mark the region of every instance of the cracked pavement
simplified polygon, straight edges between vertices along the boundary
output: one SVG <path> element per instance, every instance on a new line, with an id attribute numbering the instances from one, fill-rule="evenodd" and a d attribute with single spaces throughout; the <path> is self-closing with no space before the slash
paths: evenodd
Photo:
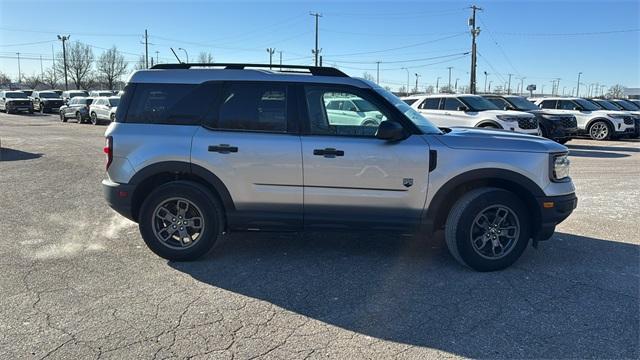
<path id="1" fill-rule="evenodd" d="M 640 228 L 637 221 L 640 216 L 640 141 L 596 142 L 578 139 L 569 143 L 579 201 L 578 209 L 558 230 L 554 238 L 535 249 L 529 248 L 514 266 L 502 272 L 478 273 L 460 267 L 447 252 L 441 234 L 432 240 L 383 234 L 308 233 L 304 234 L 232 234 L 224 237 L 212 253 L 202 260 L 188 263 L 167 262 L 147 250 L 135 224 L 109 210 L 102 197 L 104 127 L 61 122 L 53 115 L 0 115 L 0 224 L 6 237 L 0 244 L 0 359 L 124 358 L 279 359 L 356 359 L 495 358 L 640 358 Z"/>

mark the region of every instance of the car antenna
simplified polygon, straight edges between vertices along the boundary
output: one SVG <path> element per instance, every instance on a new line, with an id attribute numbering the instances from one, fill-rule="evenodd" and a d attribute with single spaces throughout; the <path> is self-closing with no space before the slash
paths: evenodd
<path id="1" fill-rule="evenodd" d="M 174 52 L 173 48 L 170 48 L 176 58 L 177 58 L 178 62 L 182 64 L 183 63 L 179 58 L 175 51 Z"/>

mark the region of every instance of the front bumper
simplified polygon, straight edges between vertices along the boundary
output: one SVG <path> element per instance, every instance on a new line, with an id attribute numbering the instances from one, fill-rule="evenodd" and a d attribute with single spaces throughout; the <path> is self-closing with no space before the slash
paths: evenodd
<path id="1" fill-rule="evenodd" d="M 555 231 L 555 227 L 566 219 L 573 211 L 577 206 L 578 200 L 574 192 L 570 194 L 558 196 L 550 196 L 540 197 L 536 199 L 538 205 L 540 210 L 540 229 L 535 239 L 536 241 L 548 239 Z"/>
<path id="2" fill-rule="evenodd" d="M 127 218 L 134 221 L 132 210 L 132 200 L 134 187 L 133 185 L 116 183 L 108 179 L 104 179 L 102 182 L 104 197 L 110 207 L 117 212 Z"/>

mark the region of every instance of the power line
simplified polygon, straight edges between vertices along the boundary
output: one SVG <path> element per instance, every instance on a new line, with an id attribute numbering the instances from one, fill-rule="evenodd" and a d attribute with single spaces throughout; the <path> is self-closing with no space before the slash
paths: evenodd
<path id="1" fill-rule="evenodd" d="M 501 32 L 495 33 L 500 35 L 515 36 L 534 36 L 532 37 L 538 36 L 542 37 L 549 36 L 584 36 L 601 35 L 622 33 L 635 32 L 639 32 L 640 29 L 636 28 L 637 29 L 615 30 L 608 31 L 588 32 L 562 33 L 521 33 Z"/>
<path id="2" fill-rule="evenodd" d="M 468 50 L 467 52 L 463 52 L 444 55 L 424 58 L 414 59 L 402 60 L 384 61 L 380 61 L 380 63 L 385 64 L 405 63 L 414 62 L 424 61 L 456 56 L 465 55 L 469 54 Z M 374 61 L 354 61 L 340 60 L 330 61 L 333 62 L 353 64 L 370 64 L 377 63 Z"/>
<path id="3" fill-rule="evenodd" d="M 5 47 L 22 46 L 26 46 L 40 44 L 56 42 L 56 40 L 49 40 L 45 41 L 33 42 L 28 43 L 12 44 L 0 44 L 0 47 Z"/>
<path id="4" fill-rule="evenodd" d="M 484 27 L 485 30 L 498 48 L 506 60 L 507 62 L 511 67 L 514 72 L 520 77 L 520 73 L 515 67 L 501 45 L 498 42 L 492 34 L 492 33 L 482 19 L 480 19 L 480 21 Z"/>
<path id="5" fill-rule="evenodd" d="M 436 39 L 408 45 L 397 47 L 379 50 L 361 52 L 342 54 L 338 54 L 328 55 L 326 56 L 333 57 L 341 57 L 361 55 L 373 54 L 398 50 L 408 48 L 415 47 L 427 44 L 445 40 L 464 35 L 467 32 L 461 32 L 445 37 Z"/>

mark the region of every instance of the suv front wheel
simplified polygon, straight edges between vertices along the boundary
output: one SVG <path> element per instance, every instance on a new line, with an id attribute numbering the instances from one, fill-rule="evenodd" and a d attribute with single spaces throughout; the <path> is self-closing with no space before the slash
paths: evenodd
<path id="1" fill-rule="evenodd" d="M 138 219 L 140 232 L 146 244 L 154 253 L 166 259 L 176 261 L 186 261 L 196 259 L 206 254 L 215 244 L 221 232 L 222 222 L 222 208 L 213 194 L 206 188 L 196 183 L 185 181 L 175 181 L 161 185 L 157 188 L 146 198 L 141 207 Z"/>
<path id="2" fill-rule="evenodd" d="M 504 269 L 514 263 L 524 251 L 530 237 L 530 226 L 528 213 L 523 203 L 511 192 L 496 188 L 479 188 L 471 191 L 460 198 L 453 206 L 448 216 L 445 231 L 445 238 L 448 249 L 452 255 L 457 261 L 478 271 L 492 271 Z"/>

